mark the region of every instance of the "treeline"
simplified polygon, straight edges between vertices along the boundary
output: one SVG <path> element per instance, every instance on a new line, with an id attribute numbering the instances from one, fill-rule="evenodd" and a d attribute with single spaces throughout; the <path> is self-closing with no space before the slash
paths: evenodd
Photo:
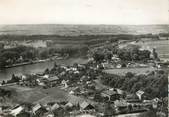
<path id="1" fill-rule="evenodd" d="M 150 56 L 151 52 L 148 50 L 140 50 L 140 47 L 135 45 L 130 45 L 129 44 L 130 48 L 126 48 L 118 49 L 117 54 L 120 59 L 126 61 L 142 61 L 147 62 L 145 61 L 150 60 Z"/>
<path id="2" fill-rule="evenodd" d="M 104 73 L 102 75 L 101 79 L 102 83 L 111 87 L 118 88 L 122 89 L 123 90 L 127 91 L 131 93 L 134 93 L 139 90 L 143 90 L 146 94 L 148 94 L 151 99 L 155 98 L 156 97 L 167 97 L 168 95 L 168 73 L 166 71 L 160 70 L 158 71 L 154 71 L 150 73 L 147 75 L 144 74 L 140 75 L 136 75 L 130 72 L 126 73 L 126 75 L 124 76 L 115 75 Z"/>
<path id="3" fill-rule="evenodd" d="M 102 38 L 106 39 L 111 38 L 119 40 L 129 40 L 139 38 L 155 38 L 159 35 L 160 36 L 168 37 L 169 35 L 169 33 L 165 33 L 153 34 L 149 33 L 151 34 L 136 34 L 138 35 L 130 34 L 118 34 L 114 35 L 110 34 L 94 35 L 78 35 L 74 36 L 60 35 L 0 35 L 0 40 L 54 40 L 59 39 L 63 40 L 61 39 L 76 40 L 89 40 L 98 38 Z"/>
<path id="4" fill-rule="evenodd" d="M 160 36 L 169 37 L 169 33 L 159 33 Z"/>
<path id="5" fill-rule="evenodd" d="M 56 47 L 48 48 L 36 48 L 23 46 L 19 46 L 17 47 L 8 49 L 4 49 L 0 51 L 0 69 L 4 68 L 6 66 L 18 63 L 26 62 L 30 62 L 34 60 L 47 59 L 51 57 L 59 54 L 61 56 L 66 56 L 66 55 L 70 57 L 79 56 L 77 57 L 83 56 L 87 54 L 88 49 L 87 47 L 77 48 L 54 48 Z"/>
<path id="6" fill-rule="evenodd" d="M 148 50 L 143 50 L 139 49 L 142 47 L 135 45 L 128 45 L 127 47 L 123 48 L 119 48 L 117 44 L 112 45 L 108 44 L 107 45 L 102 47 L 103 48 L 98 48 L 94 49 L 89 52 L 89 56 L 93 57 L 96 62 L 101 62 L 105 59 L 106 60 L 111 60 L 111 59 L 113 55 L 117 55 L 117 57 L 118 57 L 123 61 L 141 61 L 146 62 L 146 61 L 151 59 L 150 56 L 151 52 Z M 154 53 L 156 53 L 155 50 Z"/>
<path id="7" fill-rule="evenodd" d="M 4 68 L 7 65 L 9 65 L 22 62 L 27 62 L 27 61 L 36 59 L 38 51 L 35 48 L 31 47 L 19 46 L 15 48 L 5 49 L 1 50 L 0 53 L 0 68 Z"/>
<path id="8" fill-rule="evenodd" d="M 86 46 L 84 46 L 79 48 L 77 47 L 78 48 L 74 47 L 76 48 L 72 47 L 56 48 L 54 47 L 48 48 L 44 48 L 46 49 L 41 50 L 40 54 L 40 58 L 44 59 L 50 57 L 51 56 L 55 56 L 56 53 L 61 55 L 62 56 L 69 55 L 69 57 L 81 57 L 86 56 L 88 49 L 88 47 Z"/>
<path id="9" fill-rule="evenodd" d="M 119 38 L 126 38 L 126 35 L 121 37 L 120 35 L 85 35 L 72 36 L 68 36 L 52 35 L 0 35 L 0 40 L 63 40 L 78 41 L 82 40 L 86 41 L 90 41 L 92 39 L 102 38 L 106 40 L 108 37 L 108 39 L 111 38 L 117 38 L 119 36 Z M 127 37 L 131 37 L 129 34 Z"/>
<path id="10" fill-rule="evenodd" d="M 0 89 L 0 97 L 10 97 L 12 95 L 12 91 L 1 88 Z M 0 104 L 1 102 L 3 100 L 0 100 Z"/>

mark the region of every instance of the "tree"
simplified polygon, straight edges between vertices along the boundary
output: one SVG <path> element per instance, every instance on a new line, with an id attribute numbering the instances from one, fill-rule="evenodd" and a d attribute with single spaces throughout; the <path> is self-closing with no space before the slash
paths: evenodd
<path id="1" fill-rule="evenodd" d="M 125 76 L 125 77 L 130 78 L 134 77 L 134 74 L 131 72 L 127 72 Z"/>
<path id="2" fill-rule="evenodd" d="M 2 82 L 2 85 L 6 84 L 5 83 L 4 79 Z"/>
<path id="3" fill-rule="evenodd" d="M 155 48 L 153 48 L 153 56 L 155 60 L 159 60 L 158 55 L 158 53 L 157 53 Z"/>
<path id="4" fill-rule="evenodd" d="M 0 56 L 0 69 L 6 68 L 4 67 L 7 65 L 6 60 L 3 56 Z"/>
<path id="5" fill-rule="evenodd" d="M 48 58 L 48 50 L 43 50 L 40 54 L 40 58 L 44 59 Z"/>
<path id="6" fill-rule="evenodd" d="M 117 51 L 119 52 L 117 53 L 120 59 L 126 61 L 131 61 L 132 59 L 131 60 L 131 56 L 130 52 L 125 49 L 121 49 Z"/>
<path id="7" fill-rule="evenodd" d="M 45 74 L 49 74 L 50 70 L 47 68 L 44 72 Z"/>
<path id="8" fill-rule="evenodd" d="M 104 54 L 97 52 L 99 53 L 95 53 L 93 56 L 94 60 L 98 62 L 100 62 L 104 60 Z"/>

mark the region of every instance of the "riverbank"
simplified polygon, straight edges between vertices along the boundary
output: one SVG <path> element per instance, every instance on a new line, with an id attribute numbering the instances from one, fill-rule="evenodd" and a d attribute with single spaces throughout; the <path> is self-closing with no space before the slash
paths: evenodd
<path id="1" fill-rule="evenodd" d="M 49 61 L 53 61 L 58 60 L 66 59 L 68 58 L 58 57 L 54 59 L 47 58 L 49 59 L 38 60 L 26 62 L 18 63 L 10 65 L 5 66 L 5 68 L 9 68 L 21 66 L 33 64 L 45 62 Z"/>
<path id="2" fill-rule="evenodd" d="M 54 61 L 51 59 L 45 59 L 43 60 L 38 60 L 34 61 L 26 62 L 19 63 L 6 66 L 5 67 L 5 68 L 9 68 L 21 66 L 34 64 L 39 63 L 50 61 Z"/>
<path id="3" fill-rule="evenodd" d="M 74 63 L 78 63 L 83 64 L 87 63 L 88 60 L 84 58 L 66 58 L 68 59 L 63 59 L 55 60 L 57 59 L 50 61 L 52 60 L 37 63 L 35 64 L 30 64 L 24 65 L 8 68 L 6 68 L 0 71 L 0 81 L 11 79 L 12 74 L 18 75 L 31 74 L 37 73 L 44 72 L 44 70 L 48 68 L 49 69 L 51 69 L 53 67 L 54 63 L 59 64 L 69 65 L 73 65 Z"/>

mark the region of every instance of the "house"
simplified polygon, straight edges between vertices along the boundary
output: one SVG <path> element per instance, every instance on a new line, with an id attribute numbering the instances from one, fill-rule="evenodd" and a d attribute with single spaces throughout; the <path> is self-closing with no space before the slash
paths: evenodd
<path id="1" fill-rule="evenodd" d="M 56 76 L 52 76 L 54 77 L 50 77 L 49 76 L 48 81 L 53 82 L 57 81 L 59 78 Z"/>
<path id="2" fill-rule="evenodd" d="M 111 63 L 102 63 L 103 68 L 105 69 L 109 69 L 114 68 L 113 64 L 112 66 Z"/>
<path id="3" fill-rule="evenodd" d="M 27 78 L 27 76 L 25 75 L 21 75 L 21 80 L 26 80 Z"/>
<path id="4" fill-rule="evenodd" d="M 139 100 L 138 96 L 135 94 L 127 94 L 125 99 L 126 99 L 127 102 L 132 103 L 140 103 L 142 101 L 140 100 Z"/>
<path id="5" fill-rule="evenodd" d="M 78 68 L 85 68 L 85 64 L 78 64 Z"/>
<path id="6" fill-rule="evenodd" d="M 121 113 L 126 112 L 128 108 L 128 103 L 124 100 L 116 100 L 115 102 L 114 100 L 114 105 L 117 111 Z"/>
<path id="7" fill-rule="evenodd" d="M 60 107 L 56 102 L 55 104 L 51 106 L 51 110 L 53 111 L 59 108 Z"/>
<path id="8" fill-rule="evenodd" d="M 32 109 L 33 114 L 41 117 L 42 116 L 48 111 L 38 103 L 38 104 L 35 105 Z"/>
<path id="9" fill-rule="evenodd" d="M 103 90 L 105 91 L 101 92 L 101 96 L 107 98 L 108 98 L 109 102 L 110 101 L 112 96 L 117 93 L 115 91 L 107 90 Z"/>
<path id="10" fill-rule="evenodd" d="M 112 91 L 112 90 L 117 92 L 117 94 L 122 95 L 124 95 L 124 91 L 116 88 L 110 88 L 112 89 L 108 89 Z"/>
<path id="11" fill-rule="evenodd" d="M 158 108 L 158 104 L 162 101 L 158 98 L 153 98 L 155 99 L 151 100 L 152 102 L 152 106 L 155 110 L 156 109 Z"/>
<path id="12" fill-rule="evenodd" d="M 44 75 L 43 78 L 49 78 L 49 75 Z"/>
<path id="13" fill-rule="evenodd" d="M 52 86 L 58 83 L 59 78 L 56 76 L 52 76 L 54 77 L 50 77 L 47 79 L 50 85 Z"/>
<path id="14" fill-rule="evenodd" d="M 127 102 L 124 100 L 116 100 L 115 102 L 114 100 L 114 105 L 117 107 L 127 107 Z"/>
<path id="15" fill-rule="evenodd" d="M 77 106 L 83 102 L 85 100 L 83 98 L 75 96 L 76 95 L 69 95 L 68 99 L 68 103 L 69 102 L 75 106 Z"/>
<path id="16" fill-rule="evenodd" d="M 79 74 L 81 72 L 77 71 L 74 71 L 74 74 Z"/>
<path id="17" fill-rule="evenodd" d="M 64 106 L 69 107 L 73 107 L 73 104 L 69 102 Z"/>
<path id="18" fill-rule="evenodd" d="M 156 109 L 158 108 L 158 103 L 157 102 L 153 102 L 152 105 L 153 108 Z"/>
<path id="19" fill-rule="evenodd" d="M 46 113 L 41 117 L 54 117 L 54 114 L 50 112 Z"/>
<path id="20" fill-rule="evenodd" d="M 62 76 L 66 74 L 66 72 L 64 71 L 62 72 L 58 75 Z M 69 69 L 66 71 L 71 71 Z"/>
<path id="21" fill-rule="evenodd" d="M 142 100 L 142 96 L 144 93 L 144 91 L 140 90 L 136 92 L 136 94 L 140 100 Z"/>
<path id="22" fill-rule="evenodd" d="M 21 113 L 24 109 L 22 106 L 19 106 L 17 107 L 12 110 L 11 110 L 10 114 L 16 117 L 17 115 Z"/>
<path id="23" fill-rule="evenodd" d="M 39 86 L 46 86 L 42 79 L 36 79 L 37 82 Z"/>
<path id="24" fill-rule="evenodd" d="M 69 93 L 69 94 L 73 95 L 75 92 L 71 90 Z"/>
<path id="25" fill-rule="evenodd" d="M 94 108 L 95 107 L 91 104 L 85 101 L 83 101 L 80 105 L 80 109 L 83 110 L 93 110 Z"/>
<path id="26" fill-rule="evenodd" d="M 101 94 L 102 97 L 108 98 L 109 101 L 112 101 L 122 98 L 124 94 L 122 90 L 118 89 L 116 89 L 112 88 L 112 89 L 102 91 Z"/>
<path id="27" fill-rule="evenodd" d="M 40 78 L 35 80 L 39 83 L 43 83 L 41 82 L 45 83 L 49 81 L 45 78 Z"/>
<path id="28" fill-rule="evenodd" d="M 116 68 L 121 68 L 123 66 L 121 64 L 117 64 Z"/>
<path id="29" fill-rule="evenodd" d="M 69 81 L 62 80 L 61 84 L 64 85 L 64 89 L 68 87 L 67 82 Z"/>
<path id="30" fill-rule="evenodd" d="M 113 55 L 112 59 L 111 57 L 112 60 L 117 62 L 120 61 L 120 57 L 119 59 L 117 55 Z"/>
<path id="31" fill-rule="evenodd" d="M 39 86 L 44 86 L 49 85 L 47 86 L 52 86 L 58 83 L 58 79 L 60 79 L 56 76 L 52 76 L 54 77 L 44 78 L 45 77 L 37 79 L 36 80 Z"/>
<path id="32" fill-rule="evenodd" d="M 161 102 L 162 101 L 158 98 L 154 98 L 153 101 L 159 103 L 157 102 Z"/>
<path id="33" fill-rule="evenodd" d="M 42 107 L 41 106 L 40 104 L 37 104 L 32 108 L 32 112 L 35 114 L 37 110 L 38 110 Z"/>

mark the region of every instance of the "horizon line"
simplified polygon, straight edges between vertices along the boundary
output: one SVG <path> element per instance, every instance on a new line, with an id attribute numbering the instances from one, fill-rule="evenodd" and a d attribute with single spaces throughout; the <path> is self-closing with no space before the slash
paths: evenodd
<path id="1" fill-rule="evenodd" d="M 149 25 L 169 25 L 169 23 L 167 24 L 168 23 L 163 23 L 149 24 L 101 24 L 103 23 L 97 24 L 89 24 L 91 23 L 87 24 L 85 24 L 81 23 L 83 24 L 77 23 L 10 23 L 8 24 L 0 24 L 1 25 L 115 25 L 113 26 L 118 25 L 123 25 L 121 26 L 129 25 L 136 26 Z"/>

